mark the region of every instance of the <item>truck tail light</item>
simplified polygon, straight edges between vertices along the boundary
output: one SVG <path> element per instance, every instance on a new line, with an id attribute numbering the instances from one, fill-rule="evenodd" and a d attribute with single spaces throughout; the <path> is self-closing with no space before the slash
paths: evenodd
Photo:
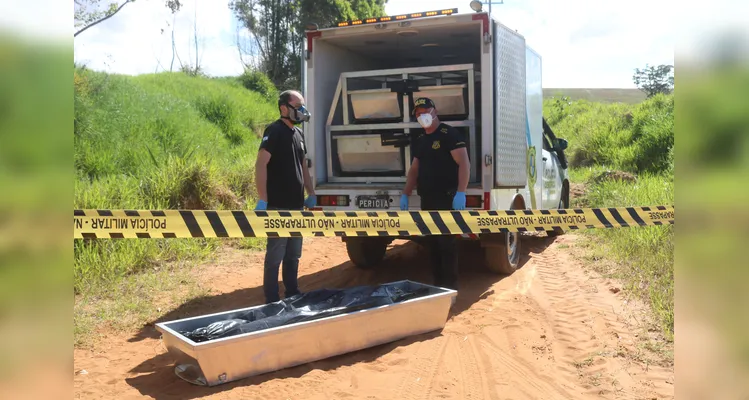
<path id="1" fill-rule="evenodd" d="M 320 206 L 348 206 L 350 201 L 350 200 L 348 195 L 317 195 L 317 204 Z"/>
<path id="2" fill-rule="evenodd" d="M 482 196 L 480 195 L 469 195 L 467 196 L 466 197 L 466 207 L 470 207 L 474 208 L 481 207 L 482 200 Z"/>

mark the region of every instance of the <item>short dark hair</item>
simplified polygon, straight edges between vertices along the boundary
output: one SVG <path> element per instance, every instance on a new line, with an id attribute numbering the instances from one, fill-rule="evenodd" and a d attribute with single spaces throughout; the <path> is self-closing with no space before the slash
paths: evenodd
<path id="1" fill-rule="evenodd" d="M 290 102 L 293 96 L 297 96 L 301 97 L 301 93 L 297 91 L 293 90 L 285 90 L 279 94 L 278 102 L 278 106 L 284 105 Z"/>
<path id="2" fill-rule="evenodd" d="M 287 90 L 282 92 L 279 94 L 278 102 L 278 106 L 284 105 L 290 101 L 292 96 L 292 92 L 291 90 Z"/>

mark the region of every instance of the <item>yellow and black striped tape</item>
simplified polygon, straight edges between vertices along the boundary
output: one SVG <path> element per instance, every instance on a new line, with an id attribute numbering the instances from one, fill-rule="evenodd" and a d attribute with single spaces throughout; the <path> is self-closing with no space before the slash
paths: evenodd
<path id="1" fill-rule="evenodd" d="M 674 206 L 654 206 L 650 207 L 626 207 L 549 210 L 518 210 L 490 211 L 482 210 L 450 211 L 264 211 L 168 210 L 145 211 L 133 210 L 74 210 L 74 238 L 193 238 L 212 237 L 231 238 L 254 237 L 331 236 L 416 236 L 425 235 L 544 231 L 559 228 L 567 230 L 666 225 L 674 223 Z"/>

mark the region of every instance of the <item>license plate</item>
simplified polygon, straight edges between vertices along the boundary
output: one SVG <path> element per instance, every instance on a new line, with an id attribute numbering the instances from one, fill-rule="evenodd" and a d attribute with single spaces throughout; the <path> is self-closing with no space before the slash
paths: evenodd
<path id="1" fill-rule="evenodd" d="M 358 196 L 357 201 L 358 207 L 364 209 L 389 209 L 389 197 L 385 196 Z"/>

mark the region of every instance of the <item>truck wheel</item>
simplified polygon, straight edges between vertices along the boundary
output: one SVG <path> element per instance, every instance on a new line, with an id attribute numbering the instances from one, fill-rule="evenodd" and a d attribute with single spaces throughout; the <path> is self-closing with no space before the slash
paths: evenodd
<path id="1" fill-rule="evenodd" d="M 387 247 L 389 242 L 378 238 L 347 238 L 346 243 L 347 252 L 350 259 L 358 268 L 369 269 L 381 262 L 385 255 Z"/>
<path id="2" fill-rule="evenodd" d="M 557 209 L 569 209 L 569 192 L 565 189 Z M 547 231 L 547 237 L 556 237 L 564 234 L 566 232 L 561 228 L 557 228 L 553 230 Z"/>
<path id="3" fill-rule="evenodd" d="M 513 232 L 511 233 L 499 233 L 496 240 L 492 240 L 484 245 L 484 257 L 487 268 L 492 272 L 509 275 L 515 272 L 518 268 L 520 256 L 520 232 Z"/>

